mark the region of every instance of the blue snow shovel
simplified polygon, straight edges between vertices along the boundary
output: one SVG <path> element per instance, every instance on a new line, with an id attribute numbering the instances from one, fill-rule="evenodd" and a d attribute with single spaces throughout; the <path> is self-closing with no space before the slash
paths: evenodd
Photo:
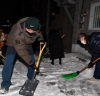
<path id="1" fill-rule="evenodd" d="M 26 96 L 33 96 L 34 93 L 37 86 L 39 82 L 40 81 L 36 79 L 36 75 L 37 69 L 34 69 L 34 72 L 32 80 L 26 80 L 26 81 L 19 92 L 19 94 Z M 41 55 L 46 45 L 46 42 L 44 45 L 42 49 L 41 48 L 41 44 L 44 44 L 40 42 L 40 51 L 39 55 L 36 66 L 38 68 L 40 60 Z"/>

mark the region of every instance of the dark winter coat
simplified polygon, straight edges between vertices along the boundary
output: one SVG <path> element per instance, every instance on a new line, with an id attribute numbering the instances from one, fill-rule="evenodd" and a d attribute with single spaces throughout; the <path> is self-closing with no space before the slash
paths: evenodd
<path id="1" fill-rule="evenodd" d="M 35 35 L 30 36 L 25 30 L 25 21 L 30 17 L 25 17 L 27 18 L 24 18 L 18 21 L 12 28 L 9 34 L 8 33 L 7 44 L 9 46 L 13 46 L 15 49 L 17 53 L 26 63 L 30 65 L 33 64 L 33 61 L 27 50 L 31 48 L 32 47 L 32 43 L 36 40 L 37 37 L 38 39 L 38 41 L 43 40 L 44 40 L 42 35 L 40 31 L 38 30 L 35 34 Z"/>
<path id="2" fill-rule="evenodd" d="M 86 35 L 85 39 L 87 42 L 87 44 L 92 51 L 93 51 L 93 55 L 91 61 L 93 61 L 97 59 L 99 56 L 100 58 L 100 32 L 94 32 L 90 35 Z"/>
<path id="3" fill-rule="evenodd" d="M 51 30 L 49 34 L 49 45 L 50 55 L 50 59 L 55 59 L 64 57 L 63 48 L 63 42 L 61 37 L 59 31 L 53 30 Z"/>

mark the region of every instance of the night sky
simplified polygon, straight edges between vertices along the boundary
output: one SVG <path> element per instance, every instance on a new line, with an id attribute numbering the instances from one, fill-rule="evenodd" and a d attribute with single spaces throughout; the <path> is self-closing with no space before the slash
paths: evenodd
<path id="1" fill-rule="evenodd" d="M 9 21 L 16 23 L 19 19 L 29 16 L 27 17 L 31 16 L 36 17 L 40 20 L 41 23 L 45 24 L 47 12 L 47 0 L 0 0 L 0 13 L 1 11 L 0 18 L 0 23 L 2 22 L 6 22 L 7 20 L 11 20 Z"/>
<path id="2" fill-rule="evenodd" d="M 42 24 L 41 31 L 45 33 L 46 31 L 46 26 L 47 16 L 48 0 L 0 0 L 0 13 L 1 11 L 0 18 L 0 28 L 7 29 L 11 29 L 14 24 L 19 20 L 25 17 L 35 17 L 39 19 L 41 26 Z M 59 14 L 60 10 L 60 7 L 57 7 L 57 3 L 52 0 L 50 0 L 50 11 L 49 15 L 50 13 L 49 20 L 49 26 L 50 26 L 52 22 L 55 18 L 55 16 L 52 16 L 52 12 L 56 12 L 54 13 Z M 6 27 L 1 25 L 7 25 Z M 8 21 L 10 22 L 7 22 Z"/>

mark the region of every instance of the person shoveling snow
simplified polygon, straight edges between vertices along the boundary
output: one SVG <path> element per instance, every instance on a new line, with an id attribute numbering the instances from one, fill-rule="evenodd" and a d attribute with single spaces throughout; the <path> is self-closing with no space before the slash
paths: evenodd
<path id="1" fill-rule="evenodd" d="M 6 58 L 5 62 L 2 72 L 2 80 L 3 80 L 1 84 L 0 94 L 1 93 L 7 93 L 9 90 L 9 88 L 11 84 L 11 80 L 10 80 L 12 69 L 13 63 L 16 53 L 28 64 L 28 71 L 27 76 L 29 80 L 31 80 L 33 76 L 34 72 L 35 67 L 36 68 L 35 64 L 35 60 L 32 48 L 32 44 L 36 39 L 37 37 L 39 42 L 43 42 L 44 45 L 44 40 L 42 35 L 40 31 L 39 20 L 37 18 L 33 17 L 27 17 L 25 18 L 24 18 L 18 21 L 12 28 L 9 34 L 8 33 L 7 44 Z"/>
<path id="2" fill-rule="evenodd" d="M 79 36 L 79 39 L 82 44 L 87 45 L 88 45 L 91 50 L 93 51 L 93 55 L 89 64 L 88 63 L 88 68 L 92 68 L 93 67 L 95 63 L 93 65 L 92 63 L 93 61 L 100 57 L 100 33 L 98 32 L 94 32 L 90 35 L 86 35 L 85 33 L 81 33 Z M 93 77 L 87 80 L 90 82 L 99 84 L 97 83 L 99 83 L 100 75 L 100 58 L 96 63 L 96 65 Z"/>

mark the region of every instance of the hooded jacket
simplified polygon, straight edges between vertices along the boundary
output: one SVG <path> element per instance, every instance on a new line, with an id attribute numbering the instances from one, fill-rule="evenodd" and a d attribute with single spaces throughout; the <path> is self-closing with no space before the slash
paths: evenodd
<path id="1" fill-rule="evenodd" d="M 25 27 L 25 21 L 30 17 L 25 17 L 27 18 L 24 18 L 20 20 L 14 25 L 13 26 L 11 30 L 8 35 L 7 41 L 7 45 L 9 46 L 13 46 L 15 49 L 17 53 L 26 63 L 30 65 L 33 64 L 33 61 L 31 57 L 27 51 L 29 49 L 32 47 L 32 43 L 36 40 L 37 37 L 38 39 L 38 41 L 43 40 L 44 40 L 42 35 L 39 29 L 35 34 L 31 36 L 26 32 Z"/>
<path id="2" fill-rule="evenodd" d="M 87 43 L 87 44 L 92 51 L 93 51 L 93 53 L 91 61 L 93 61 L 97 59 L 99 56 L 100 58 L 100 33 L 98 32 L 94 32 L 90 35 L 86 35 L 85 39 Z"/>

